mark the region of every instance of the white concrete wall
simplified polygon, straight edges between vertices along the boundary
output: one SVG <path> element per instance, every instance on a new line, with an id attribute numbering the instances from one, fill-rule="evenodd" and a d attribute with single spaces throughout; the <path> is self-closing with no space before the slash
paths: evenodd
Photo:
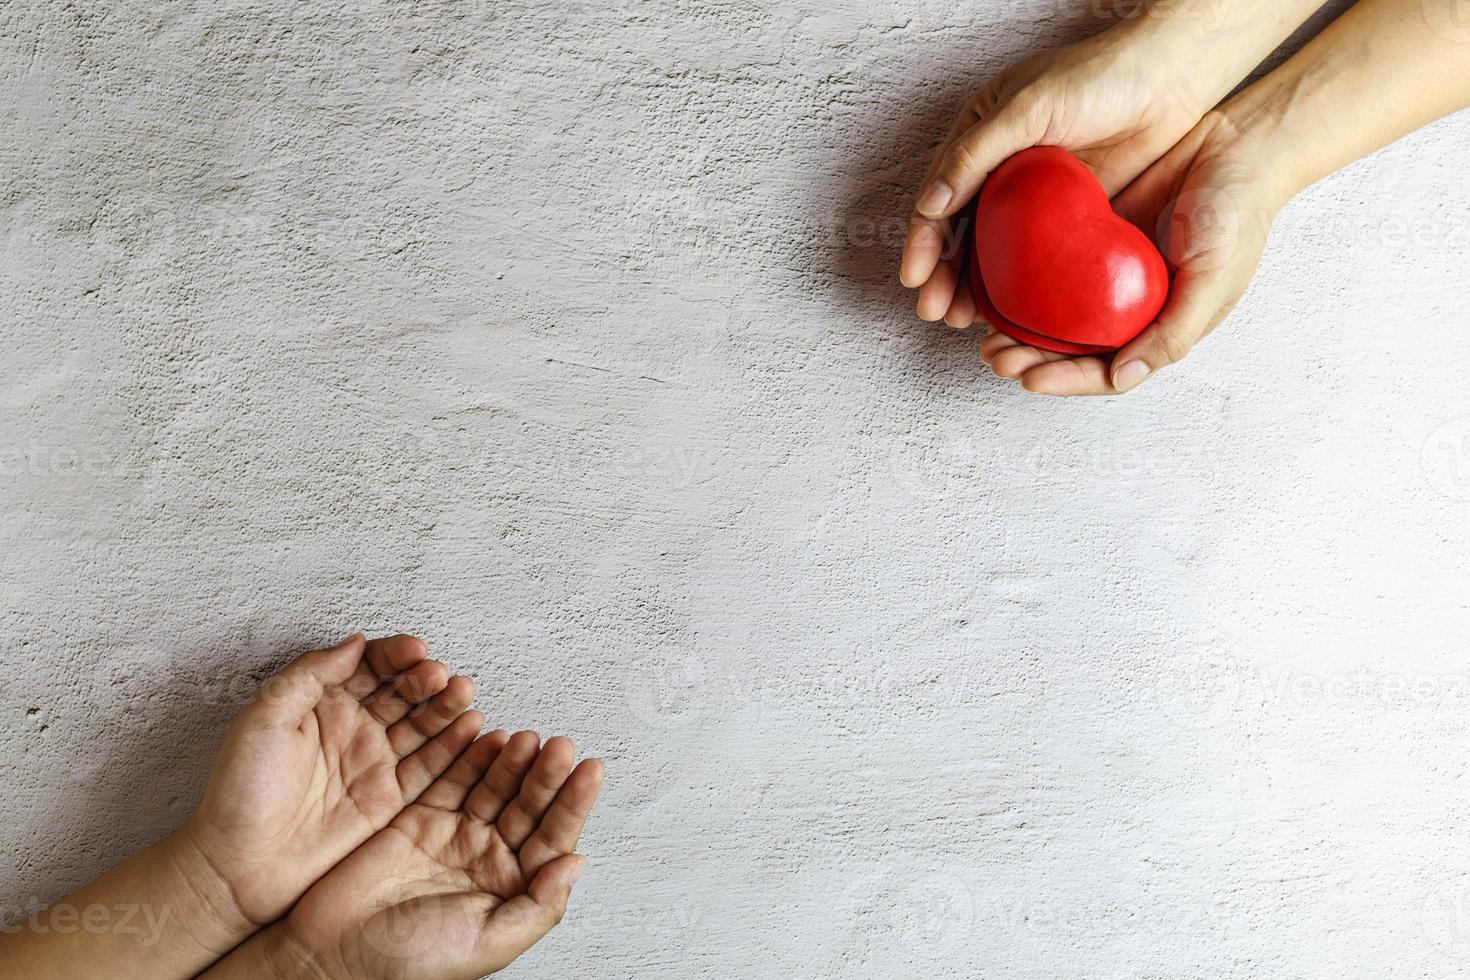
<path id="1" fill-rule="evenodd" d="M 1446 120 L 1314 187 L 1285 210 L 1259 277 L 1237 313 L 1185 363 L 1125 400 L 1041 401 L 988 377 L 970 340 L 918 324 L 896 282 L 892 240 L 933 141 L 972 85 L 1014 57 L 1097 29 L 1085 3 L 765 0 L 41 4 L 0 4 L 0 663 L 2 682 L 0 893 L 12 907 L 55 896 L 177 824 L 198 796 L 216 742 L 248 685 L 295 650 L 357 629 L 420 631 L 437 655 L 475 676 L 494 722 L 568 734 L 609 761 L 607 799 L 585 843 L 593 864 L 568 923 L 513 971 L 519 977 L 1449 977 L 1470 970 L 1470 681 L 1464 637 L 1470 622 L 1470 341 L 1465 292 L 1470 244 L 1470 115 Z"/>

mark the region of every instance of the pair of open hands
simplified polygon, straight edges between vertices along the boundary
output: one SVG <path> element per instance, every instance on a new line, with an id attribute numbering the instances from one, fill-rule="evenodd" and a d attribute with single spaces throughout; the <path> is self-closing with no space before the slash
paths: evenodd
<path id="1" fill-rule="evenodd" d="M 505 967 L 559 922 L 586 860 L 575 852 L 582 828 L 603 784 L 603 764 L 592 758 L 574 766 L 574 745 L 564 737 L 541 742 L 535 732 L 479 734 L 485 717 L 470 708 L 474 683 L 428 658 L 424 642 L 404 635 L 369 641 L 357 634 L 333 649 L 310 652 L 286 667 L 236 719 L 227 736 L 201 806 L 180 833 L 204 858 L 241 916 L 258 927 L 274 922 L 274 956 L 289 958 L 308 976 L 387 978 L 475 978 Z"/>
<path id="2" fill-rule="evenodd" d="M 1178 361 L 1228 314 L 1247 286 L 1259 262 L 1271 223 L 1285 199 L 1227 113 L 1191 103 L 1185 84 L 1125 37 L 1109 31 L 1081 44 L 1033 57 L 1002 72 L 975 95 L 951 128 L 925 178 L 905 242 L 900 279 L 918 292 L 918 316 L 963 330 L 977 323 L 976 305 L 969 288 L 963 212 L 991 171 L 1013 154 L 1034 145 L 1058 145 L 1079 157 L 1096 174 L 1119 214 L 1139 227 L 1159 245 L 1172 271 L 1171 293 L 1156 322 L 1114 356 L 1078 356 L 1041 351 L 994 331 L 981 343 L 981 356 L 999 377 L 1019 380 L 1028 390 L 1053 395 L 1114 394 L 1132 388 L 1166 365 Z"/>

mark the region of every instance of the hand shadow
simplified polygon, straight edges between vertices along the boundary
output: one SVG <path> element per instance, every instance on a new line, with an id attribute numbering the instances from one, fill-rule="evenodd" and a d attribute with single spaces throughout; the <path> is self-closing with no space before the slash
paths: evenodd
<path id="1" fill-rule="evenodd" d="M 1010 64 L 1033 54 L 1091 36 L 1113 22 L 1113 16 L 1101 16 L 1087 3 L 1049 17 L 1004 33 L 1010 44 L 975 44 L 982 30 L 947 32 L 943 41 L 926 45 L 922 61 L 903 61 L 904 81 L 890 85 L 882 77 L 869 80 L 886 93 L 885 103 L 893 110 L 854 126 L 850 121 L 828 142 L 844 154 L 827 169 L 844 177 L 831 194 L 812 201 L 813 209 L 825 206 L 833 210 L 811 215 L 812 225 L 826 229 L 833 303 L 837 308 L 877 324 L 887 337 L 892 352 L 936 382 L 970 382 L 991 376 L 979 361 L 976 348 L 986 329 L 980 324 L 964 332 L 918 319 L 915 310 L 917 293 L 898 282 L 899 259 L 919 184 L 947 129 L 964 104 L 987 79 Z M 964 234 L 958 234 L 950 247 L 965 248 Z M 853 131 L 863 133 L 862 143 L 852 142 Z M 1003 34 L 999 25 L 991 25 L 995 34 Z"/>
<path id="2" fill-rule="evenodd" d="M 230 723 L 265 678 L 291 658 L 290 654 L 261 658 L 261 644 L 247 637 L 212 647 L 208 654 L 184 657 L 153 647 L 106 651 L 91 661 L 109 665 L 80 683 L 70 684 L 64 704 L 43 686 L 11 692 L 22 707 L 20 778 L 11 779 L 13 800 L 36 799 L 35 805 L 11 811 L 11 840 L 32 842 L 15 854 L 0 878 L 5 884 L 0 919 L 11 924 L 100 875 L 123 859 L 168 835 L 186 820 L 200 801 L 217 750 Z M 262 664 L 256 671 L 241 666 L 251 661 Z M 267 648 L 290 650 L 290 641 Z"/>

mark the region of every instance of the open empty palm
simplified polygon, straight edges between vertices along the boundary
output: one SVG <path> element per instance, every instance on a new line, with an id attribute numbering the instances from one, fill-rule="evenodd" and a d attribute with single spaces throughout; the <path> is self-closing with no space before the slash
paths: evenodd
<path id="1" fill-rule="evenodd" d="M 444 772 L 479 732 L 484 717 L 468 708 L 474 688 L 468 677 L 450 677 L 443 663 L 426 659 L 425 643 L 415 637 L 397 636 L 371 641 L 357 634 L 336 647 L 302 655 L 263 686 L 260 696 L 244 709 L 227 734 L 202 804 L 185 829 L 221 878 L 246 918 L 260 925 L 279 918 L 321 875 L 387 824 Z"/>
<path id="2" fill-rule="evenodd" d="M 476 740 L 422 796 L 312 888 L 282 924 L 286 945 L 316 973 L 327 976 L 428 980 L 470 980 L 503 968 L 547 933 L 564 915 L 571 888 L 586 864 L 574 849 L 603 782 L 602 762 L 591 758 L 574 767 L 574 746 L 568 738 L 551 738 L 541 747 L 536 733 L 495 731 Z"/>

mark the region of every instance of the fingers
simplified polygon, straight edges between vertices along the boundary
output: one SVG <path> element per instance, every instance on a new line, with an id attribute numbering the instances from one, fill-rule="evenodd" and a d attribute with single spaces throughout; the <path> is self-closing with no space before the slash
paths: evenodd
<path id="1" fill-rule="evenodd" d="M 349 692 L 361 700 L 372 693 L 382 682 L 411 668 L 427 658 L 427 647 L 422 639 L 409 635 L 400 634 L 368 641 L 362 660 L 349 685 Z"/>
<path id="2" fill-rule="evenodd" d="M 1026 371 L 1020 379 L 1024 389 L 1037 393 L 1060 396 L 1103 395 L 1116 393 L 1109 378 L 1109 360 L 1091 356 L 1076 357 L 1060 355 L 1059 359 L 1047 362 Z"/>
<path id="3" fill-rule="evenodd" d="M 397 778 L 405 802 L 416 800 L 422 794 L 441 776 L 445 774 L 474 741 L 484 723 L 484 715 L 477 711 L 466 711 L 450 721 L 426 743 L 400 761 L 396 769 Z"/>
<path id="4" fill-rule="evenodd" d="M 571 740 L 564 737 L 555 737 L 546 741 L 524 779 L 516 796 L 501 812 L 496 822 L 501 837 L 512 850 L 518 851 L 540 823 L 573 769 L 575 747 Z"/>
<path id="5" fill-rule="evenodd" d="M 907 236 L 900 268 L 900 281 L 909 288 L 921 288 L 918 313 L 922 319 L 933 321 L 945 317 L 952 326 L 963 321 L 966 308 L 964 301 L 949 315 L 959 293 L 955 287 L 961 279 L 965 252 L 955 240 L 968 226 L 953 219 L 971 201 L 990 172 L 1012 154 L 1033 144 L 1041 137 L 1033 134 L 1035 113 L 1012 106 L 1001 107 L 983 119 L 973 104 L 957 120 L 925 178 Z M 923 292 L 937 278 L 940 283 Z"/>
<path id="6" fill-rule="evenodd" d="M 398 758 L 404 758 L 438 734 L 470 706 L 474 693 L 474 682 L 464 675 L 449 678 L 443 690 L 388 727 L 385 734 Z"/>
<path id="7" fill-rule="evenodd" d="M 504 729 L 497 729 L 478 738 L 455 759 L 448 769 L 419 796 L 416 802 L 421 805 L 451 811 L 460 809 L 474 788 L 481 780 L 509 739 L 509 735 Z"/>
<path id="8" fill-rule="evenodd" d="M 1037 366 L 1065 359 L 1067 355 L 1043 350 L 1012 340 L 1006 345 L 993 345 L 990 358 L 986 358 L 982 344 L 982 359 L 986 359 L 992 370 L 999 377 L 1009 379 L 1020 379 L 1029 371 Z"/>
<path id="9" fill-rule="evenodd" d="M 494 911 L 477 944 L 479 952 L 477 965 L 490 973 L 501 969 L 528 950 L 562 920 L 566 913 L 572 889 L 586 869 L 586 858 L 572 853 L 546 865 L 532 880 L 526 892 L 503 904 Z"/>
<path id="10" fill-rule="evenodd" d="M 900 282 L 908 288 L 917 288 L 927 282 L 939 262 L 952 248 L 956 230 L 952 221 L 930 219 L 916 213 L 912 216 L 906 237 L 900 268 Z M 930 183 L 946 151 L 953 141 L 979 118 L 972 107 L 968 108 L 954 121 L 926 171 L 921 188 Z"/>
<path id="11" fill-rule="evenodd" d="M 375 639 L 367 644 L 364 658 L 379 678 L 385 678 L 402 671 L 425 659 L 427 652 L 427 646 L 423 640 L 414 636 L 402 634 Z"/>
<path id="12" fill-rule="evenodd" d="M 978 315 L 976 304 L 969 283 L 970 274 L 967 260 L 961 264 L 960 280 L 949 308 L 944 317 L 946 324 L 955 330 L 968 330 L 976 322 Z"/>
<path id="13" fill-rule="evenodd" d="M 1095 357 L 1078 357 L 1044 350 L 1026 345 L 996 330 L 984 339 L 980 346 L 980 356 L 998 377 L 1021 380 L 1023 387 L 1037 393 L 1057 395 L 1114 394 L 1108 377 L 1106 361 Z"/>
<path id="14" fill-rule="evenodd" d="M 1209 334 L 1228 314 L 1243 291 L 1255 264 L 1201 270 L 1177 269 L 1168 299 L 1156 322 L 1111 357 L 1075 357 L 1036 350 L 1025 345 L 986 338 L 980 354 L 999 377 L 1018 378 L 1026 389 L 1035 393 L 1060 396 L 1111 395 L 1132 390 L 1166 366 L 1182 360 L 1201 338 Z"/>
<path id="15" fill-rule="evenodd" d="M 981 359 L 988 365 L 993 365 L 993 360 L 998 353 L 1011 347 L 1019 345 L 1018 341 L 999 331 L 992 329 L 981 341 L 979 348 Z"/>
<path id="16" fill-rule="evenodd" d="M 526 892 L 539 906 L 552 912 L 553 925 L 564 917 L 572 888 L 586 870 L 587 858 L 578 854 L 568 854 L 542 868 L 532 880 Z"/>
<path id="17" fill-rule="evenodd" d="M 355 633 L 334 647 L 303 654 L 265 682 L 252 709 L 267 725 L 295 725 L 318 703 L 326 687 L 343 683 L 351 677 L 356 666 L 360 662 L 366 640 L 361 633 Z"/>
<path id="18" fill-rule="evenodd" d="M 1120 213 L 1156 238 L 1173 273 L 1168 299 L 1155 322 L 1114 356 L 1109 384 L 1120 393 L 1136 387 L 1166 366 L 1178 362 L 1228 315 L 1247 287 L 1264 250 L 1276 204 L 1271 190 L 1258 183 L 1253 170 L 1226 162 L 1207 148 L 1216 130 L 1202 124 L 1120 194 L 1115 205 Z"/>
<path id="19" fill-rule="evenodd" d="M 546 863 L 560 856 L 575 851 L 582 831 L 601 790 L 605 776 L 604 764 L 596 758 L 585 760 L 576 767 L 561 788 L 531 837 L 521 849 L 519 857 L 523 871 L 532 875 Z"/>
<path id="20" fill-rule="evenodd" d="M 449 680 L 448 668 L 440 661 L 426 660 L 416 664 L 397 676 L 386 681 L 362 701 L 362 706 L 385 726 L 389 726 L 409 713 L 414 706 L 439 693 L 447 687 Z"/>
<path id="21" fill-rule="evenodd" d="M 926 282 L 948 249 L 951 235 L 950 224 L 946 221 L 935 221 L 916 217 L 911 220 L 905 240 L 900 268 L 900 281 L 907 288 L 918 288 Z"/>
<path id="22" fill-rule="evenodd" d="M 960 265 L 964 257 L 962 249 L 958 254 L 949 256 L 939 261 L 926 281 L 920 287 L 916 314 L 923 320 L 932 322 L 942 319 L 953 304 L 958 286 Z"/>
<path id="23" fill-rule="evenodd" d="M 520 731 L 511 736 L 486 773 L 482 781 L 476 785 L 465 802 L 464 809 L 470 817 L 492 824 L 518 792 L 523 780 L 536 758 L 540 747 L 539 735 L 531 731 Z"/>
<path id="24" fill-rule="evenodd" d="M 936 220 L 950 217 L 962 209 L 976 194 L 989 173 L 1011 155 L 1036 143 L 1041 137 L 1036 121 L 1039 117 L 1033 112 L 1009 104 L 1001 107 L 985 118 L 977 119 L 948 146 L 926 187 L 921 192 L 915 208 L 921 217 Z"/>
<path id="25" fill-rule="evenodd" d="M 537 753 L 539 738 L 532 732 L 520 732 L 511 738 L 465 803 L 466 812 L 482 789 L 488 788 L 493 796 L 503 796 L 512 781 L 521 788 L 512 801 L 501 808 L 500 834 L 513 834 L 528 821 L 538 826 L 519 854 L 521 869 L 530 882 L 525 892 L 496 907 L 478 941 L 478 967 L 487 972 L 498 971 L 526 951 L 564 918 L 572 888 L 586 869 L 586 859 L 573 850 L 603 782 L 603 767 L 599 760 L 586 760 L 567 774 L 575 748 L 569 739 L 552 737 Z M 515 757 L 503 766 L 509 754 Z"/>

